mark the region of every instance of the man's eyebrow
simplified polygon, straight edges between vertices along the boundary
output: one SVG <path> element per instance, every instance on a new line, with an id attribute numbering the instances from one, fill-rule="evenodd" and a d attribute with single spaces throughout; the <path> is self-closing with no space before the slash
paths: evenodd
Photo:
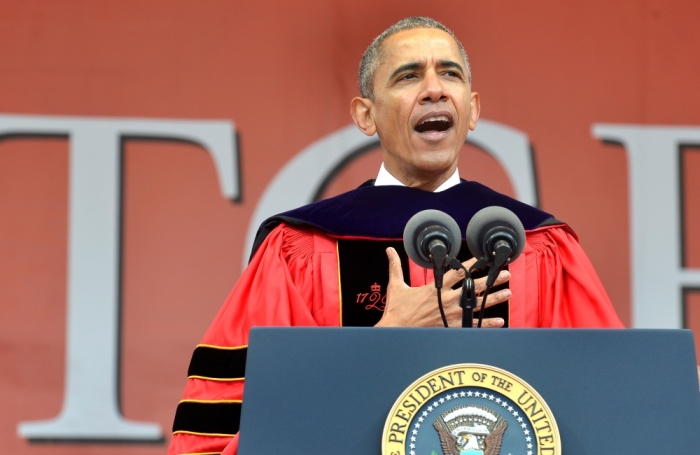
<path id="1" fill-rule="evenodd" d="M 424 64 L 417 62 L 409 62 L 399 67 L 391 74 L 390 78 L 392 78 L 403 72 L 407 71 L 411 71 L 423 68 Z"/>
<path id="2" fill-rule="evenodd" d="M 442 60 L 440 61 L 439 62 L 439 66 L 443 68 L 447 68 L 458 69 L 461 73 L 465 73 L 462 67 L 459 63 L 453 61 L 447 60 Z"/>
<path id="3" fill-rule="evenodd" d="M 422 69 L 425 65 L 424 63 L 416 62 L 410 62 L 400 66 L 391 74 L 390 78 L 393 78 L 398 75 L 406 71 L 413 71 L 418 69 Z M 463 75 L 464 71 L 463 66 L 458 63 L 450 60 L 442 60 L 438 62 L 438 67 L 445 68 L 458 69 Z"/>

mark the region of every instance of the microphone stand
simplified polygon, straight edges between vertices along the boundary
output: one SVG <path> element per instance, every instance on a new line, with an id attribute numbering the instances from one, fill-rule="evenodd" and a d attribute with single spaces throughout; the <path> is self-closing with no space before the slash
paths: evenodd
<path id="1" fill-rule="evenodd" d="M 462 318 L 462 328 L 473 328 L 473 312 L 476 307 L 477 299 L 474 282 L 470 271 L 465 268 L 466 274 L 465 280 L 463 281 L 462 288 L 462 292 L 459 305 L 463 309 Z"/>
<path id="2" fill-rule="evenodd" d="M 462 291 L 459 306 L 463 309 L 462 318 L 462 328 L 473 328 L 473 312 L 477 305 L 477 298 L 474 281 L 471 272 L 475 270 L 481 270 L 485 265 L 483 260 L 477 261 L 473 266 L 468 269 L 463 266 L 460 261 L 456 259 L 452 259 L 450 262 L 450 266 L 454 269 L 462 269 L 465 273 L 465 278 L 462 284 Z"/>

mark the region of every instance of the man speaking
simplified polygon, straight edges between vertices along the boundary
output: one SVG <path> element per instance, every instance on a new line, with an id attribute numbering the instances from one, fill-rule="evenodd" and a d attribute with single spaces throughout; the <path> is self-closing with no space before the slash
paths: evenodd
<path id="1" fill-rule="evenodd" d="M 363 55 L 359 79 L 361 96 L 351 100 L 351 115 L 358 128 L 367 135 L 379 135 L 384 161 L 377 177 L 353 191 L 269 218 L 259 229 L 249 264 L 192 356 L 187 385 L 175 417 L 169 454 L 236 454 L 249 328 L 256 326 L 389 326 L 442 327 L 432 273 L 409 261 L 401 241 L 406 222 L 420 210 L 438 209 L 456 219 L 462 232 L 473 215 L 482 208 L 497 205 L 514 211 L 525 227 L 527 239 L 523 254 L 497 277 L 498 290 L 488 295 L 486 327 L 622 327 L 595 271 L 568 226 L 549 215 L 475 183 L 460 180 L 457 168 L 458 156 L 469 131 L 476 127 L 480 110 L 479 95 L 471 90 L 471 74 L 465 50 L 450 30 L 432 19 L 416 17 L 399 21 L 376 38 Z M 455 327 L 461 326 L 460 290 L 452 290 L 465 276 L 454 270 L 445 273 L 442 297 L 448 324 Z M 484 278 L 476 281 L 477 293 L 484 289 Z M 459 258 L 471 265 L 467 250 Z"/>

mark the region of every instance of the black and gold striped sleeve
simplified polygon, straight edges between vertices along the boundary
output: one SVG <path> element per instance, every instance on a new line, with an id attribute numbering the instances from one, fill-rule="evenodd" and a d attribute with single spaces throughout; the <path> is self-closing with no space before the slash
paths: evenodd
<path id="1" fill-rule="evenodd" d="M 247 346 L 231 347 L 221 347 L 201 344 L 196 347 L 191 360 L 188 371 L 188 378 L 195 378 L 212 380 L 217 381 L 232 381 L 243 380 L 245 376 L 245 369 L 247 353 Z"/>
<path id="2" fill-rule="evenodd" d="M 173 426 L 173 434 L 182 433 L 209 436 L 233 436 L 239 431 L 242 400 L 182 400 L 178 406 Z"/>
<path id="3" fill-rule="evenodd" d="M 183 433 L 206 436 L 233 436 L 239 431 L 242 400 L 192 399 L 186 399 L 181 400 L 177 408 L 173 426 L 173 434 Z M 220 382 L 244 381 L 247 350 L 247 346 L 229 347 L 223 347 L 199 344 L 193 354 L 188 371 L 188 379 L 199 379 Z M 227 386 L 221 383 L 222 388 Z"/>

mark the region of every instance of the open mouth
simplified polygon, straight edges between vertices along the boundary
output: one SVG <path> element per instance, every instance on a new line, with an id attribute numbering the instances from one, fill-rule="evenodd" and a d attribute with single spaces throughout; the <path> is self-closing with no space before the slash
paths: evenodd
<path id="1" fill-rule="evenodd" d="M 446 131 L 452 127 L 452 121 L 448 117 L 444 115 L 440 115 L 426 118 L 414 127 L 415 131 L 422 133 L 429 133 L 433 132 L 437 133 Z"/>

